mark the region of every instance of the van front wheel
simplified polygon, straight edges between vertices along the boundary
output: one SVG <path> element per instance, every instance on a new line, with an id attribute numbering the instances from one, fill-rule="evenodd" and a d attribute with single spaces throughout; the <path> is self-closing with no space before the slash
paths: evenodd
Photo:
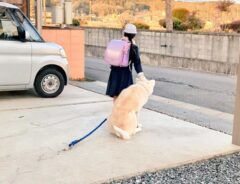
<path id="1" fill-rule="evenodd" d="M 57 97 L 63 91 L 64 87 L 64 78 L 62 74 L 57 70 L 53 68 L 48 68 L 48 69 L 41 71 L 37 76 L 35 82 L 35 90 L 39 96 L 48 98 Z"/>

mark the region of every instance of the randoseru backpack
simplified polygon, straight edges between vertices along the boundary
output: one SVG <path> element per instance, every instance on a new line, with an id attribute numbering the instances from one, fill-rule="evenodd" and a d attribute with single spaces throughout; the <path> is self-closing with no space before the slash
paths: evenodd
<path id="1" fill-rule="evenodd" d="M 113 65 L 111 66 L 116 66 L 125 67 L 129 65 L 129 56 L 131 43 L 123 40 L 113 40 L 109 42 L 105 51 L 104 57 L 104 61 L 108 64 Z"/>

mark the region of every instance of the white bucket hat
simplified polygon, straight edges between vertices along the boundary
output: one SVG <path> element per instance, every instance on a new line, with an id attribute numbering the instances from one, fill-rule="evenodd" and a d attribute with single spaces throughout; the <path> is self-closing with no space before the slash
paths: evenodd
<path id="1" fill-rule="evenodd" d="M 135 25 L 129 23 L 125 25 L 125 28 L 123 32 L 126 33 L 133 34 L 137 34 L 137 29 Z"/>

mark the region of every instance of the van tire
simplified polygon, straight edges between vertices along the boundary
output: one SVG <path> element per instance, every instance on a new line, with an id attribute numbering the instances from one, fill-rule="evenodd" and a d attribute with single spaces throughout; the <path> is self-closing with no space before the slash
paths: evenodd
<path id="1" fill-rule="evenodd" d="M 47 98 L 51 98 L 56 97 L 61 94 L 64 88 L 64 85 L 65 83 L 63 75 L 57 70 L 53 68 L 49 68 L 40 72 L 37 76 L 35 80 L 34 87 L 37 94 L 42 97 Z"/>

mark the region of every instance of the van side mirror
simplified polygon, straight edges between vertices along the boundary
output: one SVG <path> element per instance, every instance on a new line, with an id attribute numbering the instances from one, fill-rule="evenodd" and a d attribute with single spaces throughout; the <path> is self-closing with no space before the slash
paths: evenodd
<path id="1" fill-rule="evenodd" d="M 19 26 L 17 27 L 19 40 L 23 42 L 26 41 L 26 34 L 24 29 Z"/>

